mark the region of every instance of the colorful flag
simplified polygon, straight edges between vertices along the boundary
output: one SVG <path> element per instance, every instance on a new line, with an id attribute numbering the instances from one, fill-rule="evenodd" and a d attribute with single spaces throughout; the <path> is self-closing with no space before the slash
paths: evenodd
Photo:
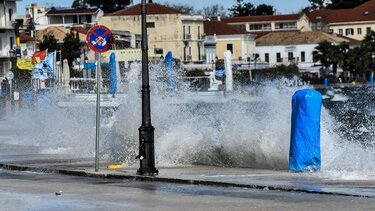
<path id="1" fill-rule="evenodd" d="M 45 51 L 38 51 L 34 52 L 33 56 L 32 58 L 34 62 L 38 63 L 43 60 L 44 60 L 47 55 L 47 50 L 43 50 Z"/>
<path id="2" fill-rule="evenodd" d="M 18 59 L 17 62 L 17 66 L 19 69 L 26 70 L 32 70 L 34 64 L 33 63 L 32 59 Z"/>

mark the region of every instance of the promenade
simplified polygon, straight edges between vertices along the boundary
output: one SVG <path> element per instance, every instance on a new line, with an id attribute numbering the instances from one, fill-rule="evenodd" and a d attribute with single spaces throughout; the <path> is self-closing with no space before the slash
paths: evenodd
<path id="1" fill-rule="evenodd" d="M 60 154 L 41 154 L 38 147 L 32 147 L 16 145 L 6 145 L 2 144 L 0 149 L 0 168 L 10 170 L 40 172 L 89 177 L 119 179 L 186 184 L 190 184 L 225 187 L 235 187 L 270 190 L 319 194 L 371 198 L 375 198 L 375 180 L 339 180 L 327 178 L 318 173 L 295 173 L 284 170 L 270 170 L 246 168 L 232 168 L 212 166 L 177 166 L 169 167 L 157 166 L 160 175 L 152 176 L 141 176 L 136 174 L 137 167 L 130 167 L 126 166 L 120 169 L 107 169 L 108 162 L 101 162 L 99 172 L 94 172 L 94 159 Z"/>

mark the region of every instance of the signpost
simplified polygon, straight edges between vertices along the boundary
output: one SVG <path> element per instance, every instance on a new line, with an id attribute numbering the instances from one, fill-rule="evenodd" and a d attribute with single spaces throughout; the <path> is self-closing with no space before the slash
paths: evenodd
<path id="1" fill-rule="evenodd" d="M 113 42 L 113 38 L 112 33 L 108 28 L 102 25 L 96 25 L 89 30 L 87 34 L 86 40 L 88 45 L 90 49 L 100 54 L 101 53 L 106 51 L 110 49 Z M 95 171 L 98 172 L 99 170 L 99 142 L 100 120 L 100 73 L 101 55 L 99 55 L 96 70 L 96 77 L 97 81 L 96 85 L 97 91 L 96 89 L 97 94 L 96 115 L 96 137 L 95 158 Z"/>

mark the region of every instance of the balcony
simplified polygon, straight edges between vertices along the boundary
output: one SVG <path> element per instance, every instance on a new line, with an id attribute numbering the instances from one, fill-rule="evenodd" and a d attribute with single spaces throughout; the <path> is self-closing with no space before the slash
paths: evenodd
<path id="1" fill-rule="evenodd" d="M 198 35 L 198 41 L 204 41 L 205 39 L 205 35 L 199 34 Z"/>
<path id="2" fill-rule="evenodd" d="M 192 38 L 191 34 L 184 34 L 184 40 L 191 40 Z"/>

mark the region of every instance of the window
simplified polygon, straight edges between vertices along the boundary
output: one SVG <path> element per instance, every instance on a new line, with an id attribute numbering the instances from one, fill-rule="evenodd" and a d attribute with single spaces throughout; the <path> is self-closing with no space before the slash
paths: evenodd
<path id="1" fill-rule="evenodd" d="M 250 30 L 271 30 L 271 24 L 251 24 L 250 26 Z"/>
<path id="2" fill-rule="evenodd" d="M 9 9 L 8 11 L 9 15 L 9 19 L 11 22 L 13 14 L 13 9 Z"/>
<path id="3" fill-rule="evenodd" d="M 269 63 L 269 53 L 265 53 L 265 62 Z"/>
<path id="4" fill-rule="evenodd" d="M 198 40 L 201 40 L 201 37 L 200 26 L 198 26 L 198 33 L 197 37 L 198 35 Z"/>
<path id="5" fill-rule="evenodd" d="M 233 26 L 245 31 L 246 29 L 246 25 L 233 25 Z"/>
<path id="6" fill-rule="evenodd" d="M 367 35 L 371 33 L 371 27 L 367 27 L 366 29 L 366 33 Z"/>
<path id="7" fill-rule="evenodd" d="M 362 28 L 357 28 L 357 34 L 360 35 L 362 34 Z"/>
<path id="8" fill-rule="evenodd" d="M 275 25 L 275 29 L 296 29 L 297 27 L 297 23 L 295 22 L 286 22 L 282 23 L 276 23 Z"/>
<path id="9" fill-rule="evenodd" d="M 301 62 L 305 62 L 305 52 L 303 50 L 301 53 Z"/>
<path id="10" fill-rule="evenodd" d="M 339 35 L 343 35 L 343 29 L 339 29 Z"/>
<path id="11" fill-rule="evenodd" d="M 199 45 L 198 46 L 198 59 L 200 62 L 201 58 L 201 49 Z"/>
<path id="12" fill-rule="evenodd" d="M 73 23 L 76 23 L 77 25 L 78 21 L 78 17 L 77 16 L 73 16 Z"/>
<path id="13" fill-rule="evenodd" d="M 292 61 L 294 59 L 293 52 L 288 52 L 288 61 Z"/>
<path id="14" fill-rule="evenodd" d="M 163 49 L 161 48 L 155 48 L 154 51 L 155 54 L 163 54 Z"/>
<path id="15" fill-rule="evenodd" d="M 146 25 L 147 28 L 155 28 L 155 22 L 147 22 Z"/>
<path id="16" fill-rule="evenodd" d="M 231 52 L 233 56 L 233 44 L 227 44 L 227 50 L 231 51 Z"/>
<path id="17" fill-rule="evenodd" d="M 13 49 L 14 45 L 14 37 L 10 37 L 10 48 Z"/>
<path id="18" fill-rule="evenodd" d="M 90 15 L 86 15 L 86 21 L 87 23 L 91 23 L 92 21 L 92 16 Z"/>
<path id="19" fill-rule="evenodd" d="M 276 58 L 277 62 L 281 62 L 281 53 L 276 53 Z"/>
<path id="20" fill-rule="evenodd" d="M 345 35 L 354 35 L 354 29 L 352 28 L 348 28 L 347 30 L 346 28 L 346 32 Z"/>
<path id="21" fill-rule="evenodd" d="M 186 39 L 186 28 L 187 27 L 183 26 L 183 39 Z"/>

